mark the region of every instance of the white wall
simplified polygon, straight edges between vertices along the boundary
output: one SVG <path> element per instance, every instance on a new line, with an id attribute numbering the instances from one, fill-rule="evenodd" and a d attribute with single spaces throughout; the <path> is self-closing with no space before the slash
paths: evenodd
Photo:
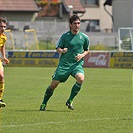
<path id="1" fill-rule="evenodd" d="M 133 26 L 133 8 L 132 10 L 132 28 Z"/>
<path id="2" fill-rule="evenodd" d="M 114 25 L 115 31 L 118 31 L 118 28 L 121 27 L 133 27 L 133 0 L 113 0 L 112 6 L 113 6 L 112 12 L 113 12 L 114 21 Z"/>

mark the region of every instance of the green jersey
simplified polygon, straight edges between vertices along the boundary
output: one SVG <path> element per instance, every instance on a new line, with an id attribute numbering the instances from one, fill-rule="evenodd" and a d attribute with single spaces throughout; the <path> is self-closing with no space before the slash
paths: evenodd
<path id="1" fill-rule="evenodd" d="M 79 61 L 78 61 L 74 58 L 79 54 L 83 53 L 83 52 L 88 50 L 89 48 L 89 39 L 87 35 L 80 31 L 77 35 L 76 33 L 76 35 L 71 33 L 71 31 L 67 31 L 69 32 L 64 33 L 60 38 L 56 46 L 56 50 L 58 48 L 68 48 L 68 51 L 65 53 L 61 54 L 59 62 L 59 65 L 62 65 L 68 67 L 78 64 L 82 64 L 83 66 L 83 59 Z"/>

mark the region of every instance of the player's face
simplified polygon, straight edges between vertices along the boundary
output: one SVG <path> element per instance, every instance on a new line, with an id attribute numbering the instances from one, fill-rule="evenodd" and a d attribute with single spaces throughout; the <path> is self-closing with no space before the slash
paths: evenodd
<path id="1" fill-rule="evenodd" d="M 0 24 L 0 34 L 1 34 L 5 31 L 6 27 L 6 23 L 2 22 Z"/>
<path id="2" fill-rule="evenodd" d="M 71 25 L 70 23 L 70 28 L 73 33 L 78 33 L 80 26 L 80 20 L 78 20 L 74 21 Z"/>

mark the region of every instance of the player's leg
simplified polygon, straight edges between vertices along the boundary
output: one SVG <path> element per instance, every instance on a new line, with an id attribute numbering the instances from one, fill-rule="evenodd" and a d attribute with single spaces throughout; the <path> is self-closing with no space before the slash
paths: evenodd
<path id="1" fill-rule="evenodd" d="M 68 78 L 70 74 L 70 72 L 66 72 L 70 70 L 68 68 L 68 70 L 61 68 L 63 67 L 58 67 L 55 72 L 53 76 L 52 75 L 52 80 L 51 84 L 46 90 L 45 95 L 44 93 L 44 97 L 41 107 L 40 105 L 40 110 L 43 111 L 46 109 L 46 106 L 49 99 L 53 94 L 54 90 L 58 85 L 60 82 L 65 82 Z"/>
<path id="2" fill-rule="evenodd" d="M 84 74 L 83 73 L 79 73 L 75 75 L 76 82 L 73 86 L 71 92 L 71 94 L 69 98 L 72 102 L 74 98 L 76 95 L 77 95 L 81 88 L 82 84 L 84 80 Z"/>
<path id="3" fill-rule="evenodd" d="M 83 82 L 84 80 L 84 72 L 82 68 L 83 67 L 78 66 L 80 67 L 78 67 L 72 72 L 72 76 L 75 77 L 76 81 L 76 82 L 73 86 L 71 90 L 70 96 L 69 97 L 66 103 L 66 105 L 67 105 L 69 109 L 73 110 L 75 108 L 72 106 L 73 100 L 80 90 Z"/>
<path id="4" fill-rule="evenodd" d="M 2 65 L 2 62 L 0 62 L 0 107 L 5 107 L 7 105 L 3 102 L 2 97 L 3 99 L 4 87 L 4 69 Z"/>
<path id="5" fill-rule="evenodd" d="M 40 107 L 41 112 L 42 111 L 46 110 L 46 106 L 48 101 L 53 94 L 54 91 L 56 87 L 57 87 L 60 82 L 61 81 L 52 80 L 51 85 L 50 83 L 50 87 L 49 85 L 48 88 L 46 90 L 45 95 L 44 93 L 44 98 Z"/>

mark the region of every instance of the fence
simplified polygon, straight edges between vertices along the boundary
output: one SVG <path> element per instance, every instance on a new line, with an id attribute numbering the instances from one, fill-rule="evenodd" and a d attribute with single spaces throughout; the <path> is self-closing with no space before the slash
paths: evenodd
<path id="1" fill-rule="evenodd" d="M 57 22 L 56 20 L 54 21 L 45 21 L 27 22 L 23 22 L 13 21 L 9 22 L 9 25 L 12 25 L 13 29 L 12 27 L 10 34 L 9 32 L 6 33 L 8 37 L 7 45 L 9 49 L 12 49 L 13 47 L 13 42 L 14 44 L 14 49 L 27 49 L 27 41 L 30 48 L 31 45 L 34 45 L 33 49 L 37 49 L 35 40 L 42 41 L 51 42 L 51 43 L 56 45 L 57 42 L 60 36 L 65 32 L 69 30 L 69 27 L 68 22 Z M 85 22 L 81 22 L 81 26 L 80 30 L 89 36 L 90 40 L 90 45 L 95 45 L 99 44 L 110 47 L 114 47 L 114 49 L 117 49 L 119 47 L 118 38 L 118 32 L 114 33 L 96 32 L 87 32 L 86 29 L 87 26 Z M 32 32 L 26 34 L 26 37 L 25 34 L 25 30 L 27 30 L 28 29 L 35 29 L 36 33 L 36 38 Z M 26 39 L 27 34 L 29 35 Z M 45 43 L 44 45 L 46 45 Z"/>

